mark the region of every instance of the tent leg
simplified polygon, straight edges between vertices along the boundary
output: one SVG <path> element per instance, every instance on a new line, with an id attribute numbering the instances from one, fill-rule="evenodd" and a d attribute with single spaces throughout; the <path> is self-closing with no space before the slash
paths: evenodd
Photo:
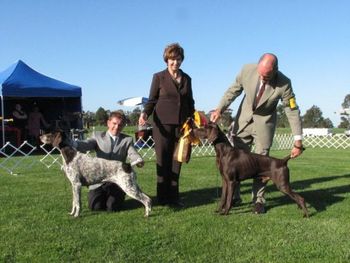
<path id="1" fill-rule="evenodd" d="M 5 128 L 4 113 L 4 100 L 2 94 L 1 96 L 1 108 L 2 124 L 2 146 L 6 145 L 5 144 Z"/>

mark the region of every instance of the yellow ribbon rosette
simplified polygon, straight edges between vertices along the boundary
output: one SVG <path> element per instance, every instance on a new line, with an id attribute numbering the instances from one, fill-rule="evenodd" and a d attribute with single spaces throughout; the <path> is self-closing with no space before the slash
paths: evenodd
<path id="1" fill-rule="evenodd" d="M 193 126 L 200 127 L 206 124 L 207 122 L 205 116 L 201 113 L 195 110 L 193 119 L 190 118 L 186 120 L 181 129 L 182 134 L 177 144 L 174 154 L 174 159 L 178 161 L 179 162 L 188 162 L 190 158 L 191 150 L 191 146 L 194 145 L 198 145 L 200 142 L 199 138 L 195 137 L 192 132 L 193 128 Z"/>

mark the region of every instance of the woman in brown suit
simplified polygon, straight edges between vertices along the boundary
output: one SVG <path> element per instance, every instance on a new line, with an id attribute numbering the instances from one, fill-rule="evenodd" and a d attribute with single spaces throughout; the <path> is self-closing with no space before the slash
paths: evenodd
<path id="1" fill-rule="evenodd" d="M 179 136 L 179 132 L 182 125 L 187 118 L 192 116 L 194 112 L 194 102 L 192 93 L 191 78 L 179 68 L 184 60 L 184 50 L 178 43 L 174 43 L 165 48 L 163 56 L 164 60 L 167 65 L 167 69 L 154 74 L 150 90 L 149 98 L 139 119 L 139 125 L 144 125 L 152 113 L 153 115 L 153 136 L 155 143 L 155 147 L 157 162 L 157 197 L 159 205 L 164 205 L 183 206 L 179 198 L 179 177 L 181 164 L 173 159 L 174 148 Z"/>

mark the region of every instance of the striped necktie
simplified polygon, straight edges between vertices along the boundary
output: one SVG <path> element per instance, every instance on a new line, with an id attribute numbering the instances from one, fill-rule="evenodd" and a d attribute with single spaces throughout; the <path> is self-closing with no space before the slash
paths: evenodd
<path id="1" fill-rule="evenodd" d="M 118 139 L 118 136 L 114 137 L 116 138 L 110 137 L 111 139 L 111 150 L 113 151 L 114 148 L 117 143 Z"/>
<path id="2" fill-rule="evenodd" d="M 265 90 L 266 83 L 263 82 L 259 90 L 255 100 L 255 107 L 253 108 L 256 108 Z"/>

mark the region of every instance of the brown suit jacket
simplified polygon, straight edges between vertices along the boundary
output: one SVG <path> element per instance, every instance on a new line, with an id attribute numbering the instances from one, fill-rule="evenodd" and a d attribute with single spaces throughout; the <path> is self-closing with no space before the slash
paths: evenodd
<path id="1" fill-rule="evenodd" d="M 191 82 L 191 77 L 182 71 L 182 79 L 179 85 L 175 83 L 167 69 L 153 75 L 153 78 L 149 96 L 149 100 L 144 107 L 144 111 L 149 117 L 153 112 L 153 117 L 154 121 L 163 124 L 171 124 L 180 125 L 189 117 L 194 113 L 194 103 Z"/>

